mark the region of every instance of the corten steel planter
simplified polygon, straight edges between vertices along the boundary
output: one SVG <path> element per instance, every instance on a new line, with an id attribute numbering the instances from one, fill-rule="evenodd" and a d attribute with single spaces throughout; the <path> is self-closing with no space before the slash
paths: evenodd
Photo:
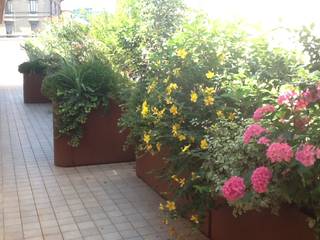
<path id="1" fill-rule="evenodd" d="M 41 88 L 44 77 L 44 75 L 31 72 L 29 73 L 24 73 L 23 76 L 23 87 L 24 103 L 47 103 L 51 101 L 41 93 Z"/>
<path id="2" fill-rule="evenodd" d="M 228 207 L 223 207 L 216 210 L 211 210 L 211 240 L 258 240 L 316 240 L 311 229 L 307 225 L 306 216 L 295 209 L 289 207 L 281 209 L 279 216 L 275 216 L 268 211 L 256 212 L 258 211 L 252 211 L 248 212 L 243 215 L 236 218 L 232 215 L 232 209 Z"/>
<path id="3" fill-rule="evenodd" d="M 80 145 L 77 147 L 73 147 L 68 144 L 68 137 L 55 137 L 54 142 L 54 162 L 56 166 L 65 167 L 71 167 L 87 165 L 105 164 L 112 163 L 129 162 L 135 160 L 134 152 L 132 148 L 125 151 L 123 148 L 128 134 L 125 132 L 120 133 L 117 123 L 119 118 L 121 117 L 121 110 L 119 106 L 110 100 L 107 113 L 101 107 L 93 111 L 89 116 L 84 128 L 84 136 L 80 141 Z"/>
<path id="4" fill-rule="evenodd" d="M 170 189 L 169 185 L 167 181 L 158 177 L 162 170 L 166 164 L 164 157 L 168 156 L 169 152 L 167 149 L 160 152 L 154 155 L 148 153 L 136 158 L 136 172 L 137 176 L 141 179 L 154 190 L 159 194 L 168 200 L 173 195 L 170 193 Z M 208 237 L 210 237 L 210 215 L 208 212 L 208 216 L 204 223 L 200 228 L 201 232 Z M 177 201 L 177 205 L 182 205 L 188 200 L 182 199 Z"/>
<path id="5" fill-rule="evenodd" d="M 168 182 L 163 179 L 160 178 L 159 175 L 164 167 L 165 167 L 165 162 L 164 158 L 167 154 L 167 151 L 161 151 L 161 152 L 154 155 L 152 155 L 149 153 L 144 154 L 143 156 L 137 157 L 136 162 L 136 175 L 159 194 L 162 195 L 166 195 L 169 191 L 169 187 Z"/>

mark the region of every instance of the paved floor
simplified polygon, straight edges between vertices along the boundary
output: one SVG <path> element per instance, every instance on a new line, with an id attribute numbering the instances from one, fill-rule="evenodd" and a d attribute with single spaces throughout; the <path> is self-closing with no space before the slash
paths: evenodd
<path id="1" fill-rule="evenodd" d="M 47 104 L 35 104 L 29 105 L 23 104 L 22 96 L 21 79 L 13 81 L 18 86 L 10 86 L 1 79 L 0 84 L 0 240 L 39 240 L 81 239 L 90 240 L 99 239 L 114 240 L 169 239 L 167 228 L 162 224 L 158 208 L 161 198 L 139 179 L 135 176 L 134 163 L 71 168 L 58 168 L 53 165 L 52 122 L 51 106 Z M 198 232 L 194 232 L 183 219 L 176 223 L 176 228 L 183 237 L 178 239 L 200 240 L 204 238 Z M 11 66 L 7 69 L 17 69 Z"/>

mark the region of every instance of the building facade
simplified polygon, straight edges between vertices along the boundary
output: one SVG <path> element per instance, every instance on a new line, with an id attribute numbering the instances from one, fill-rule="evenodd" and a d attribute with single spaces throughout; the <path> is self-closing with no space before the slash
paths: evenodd
<path id="1" fill-rule="evenodd" d="M 44 22 L 60 15 L 61 13 L 61 0 L 5 0 L 5 6 L 3 20 L 0 26 L 0 36 L 27 36 L 38 30 Z"/>

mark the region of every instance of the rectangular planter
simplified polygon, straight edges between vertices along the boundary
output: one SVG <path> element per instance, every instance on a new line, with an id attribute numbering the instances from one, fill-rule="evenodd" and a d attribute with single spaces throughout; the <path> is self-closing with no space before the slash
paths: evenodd
<path id="1" fill-rule="evenodd" d="M 161 151 L 160 153 L 153 155 L 148 153 L 136 159 L 136 172 L 137 176 L 153 189 L 160 195 L 167 199 L 171 196 L 170 190 L 168 182 L 158 176 L 159 174 L 165 166 L 166 163 L 164 157 L 168 155 L 168 151 Z M 205 236 L 210 237 L 210 215 L 208 212 L 208 216 L 204 223 L 200 228 L 200 230 Z M 182 206 L 185 200 L 179 200 L 177 204 Z"/>
<path id="2" fill-rule="evenodd" d="M 44 75 L 39 74 L 31 72 L 32 73 L 24 73 L 23 76 L 23 89 L 24 103 L 47 103 L 51 101 L 41 93 L 41 88 L 44 77 Z"/>
<path id="3" fill-rule="evenodd" d="M 316 240 L 311 229 L 308 228 L 305 215 L 304 215 L 295 209 L 289 208 L 281 209 L 280 216 L 276 216 L 267 211 L 260 212 L 252 211 L 245 214 L 237 218 L 233 217 L 232 210 L 230 207 L 225 206 L 218 209 L 211 210 L 205 223 L 200 230 L 211 240 L 258 240 L 312 240 Z M 161 194 L 170 190 L 167 182 L 156 177 L 155 174 L 158 174 L 165 165 L 165 161 L 163 158 L 166 153 L 162 153 L 158 155 L 146 154 L 136 160 L 137 167 L 136 168 L 137 176 L 145 182 L 158 193 Z"/>
<path id="4" fill-rule="evenodd" d="M 101 107 L 91 113 L 90 114 L 84 128 L 84 135 L 80 142 L 79 147 L 73 147 L 68 144 L 68 137 L 55 137 L 54 142 L 54 162 L 56 166 L 67 167 L 73 167 L 87 165 L 105 164 L 112 163 L 129 162 L 135 160 L 134 152 L 132 148 L 125 151 L 123 149 L 126 140 L 127 134 L 126 132 L 120 133 L 118 126 L 118 120 L 121 116 L 121 110 L 119 106 L 110 100 L 107 113 Z"/>
<path id="5" fill-rule="evenodd" d="M 244 240 L 316 240 L 311 229 L 307 225 L 306 216 L 295 209 L 289 207 L 281 209 L 279 216 L 271 214 L 270 211 L 261 211 L 263 212 L 251 211 L 246 213 L 236 218 L 232 214 L 232 209 L 228 207 L 224 207 L 219 209 L 211 211 L 211 240 L 232 240 L 230 239 Z"/>

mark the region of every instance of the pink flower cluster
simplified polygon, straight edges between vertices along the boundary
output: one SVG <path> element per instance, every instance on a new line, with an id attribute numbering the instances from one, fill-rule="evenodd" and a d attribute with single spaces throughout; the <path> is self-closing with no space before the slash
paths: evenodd
<path id="1" fill-rule="evenodd" d="M 256 169 L 255 170 L 251 177 L 251 182 L 254 190 L 258 193 L 264 193 L 268 191 L 268 186 L 272 177 L 272 172 L 266 167 L 260 167 Z"/>
<path id="2" fill-rule="evenodd" d="M 245 183 L 243 178 L 236 176 L 232 176 L 234 177 L 229 178 L 224 184 L 222 188 L 222 192 L 224 197 L 229 201 L 235 201 L 241 198 L 245 195 L 245 190 L 246 188 Z"/>
<path id="3" fill-rule="evenodd" d="M 246 130 L 243 136 L 243 142 L 248 145 L 253 137 L 257 137 L 261 135 L 262 133 L 266 132 L 266 129 L 261 126 L 262 125 L 256 124 L 251 124 Z"/>
<path id="4" fill-rule="evenodd" d="M 272 163 L 286 161 L 284 162 L 288 162 L 292 159 L 293 155 L 293 152 L 291 146 L 286 143 L 272 143 L 268 148 L 266 153 L 267 157 Z"/>
<path id="5" fill-rule="evenodd" d="M 273 105 L 269 104 L 266 105 L 261 107 L 257 109 L 256 110 L 253 115 L 253 119 L 256 121 L 258 121 L 262 119 L 266 114 L 271 113 L 275 111 L 275 107 Z"/>
<path id="6" fill-rule="evenodd" d="M 277 101 L 279 105 L 288 104 L 289 104 L 291 100 L 292 100 L 299 95 L 294 91 L 290 90 L 288 91 L 287 91 L 283 93 L 278 97 L 278 101 Z"/>
<path id="7" fill-rule="evenodd" d="M 260 139 L 259 137 L 258 144 L 267 145 L 267 147 L 270 143 L 270 139 L 269 139 L 266 137 L 261 137 Z"/>
<path id="8" fill-rule="evenodd" d="M 318 82 L 318 85 L 313 88 L 308 88 L 304 91 L 303 91 L 302 95 L 305 101 L 307 101 L 309 103 L 313 103 L 319 100 L 320 100 L 320 85 Z"/>
<path id="9" fill-rule="evenodd" d="M 314 146 L 310 144 L 306 144 L 301 146 L 300 146 L 295 155 L 296 160 L 306 167 L 308 167 L 313 166 L 316 160 L 317 155 L 318 151 L 315 146 Z"/>

